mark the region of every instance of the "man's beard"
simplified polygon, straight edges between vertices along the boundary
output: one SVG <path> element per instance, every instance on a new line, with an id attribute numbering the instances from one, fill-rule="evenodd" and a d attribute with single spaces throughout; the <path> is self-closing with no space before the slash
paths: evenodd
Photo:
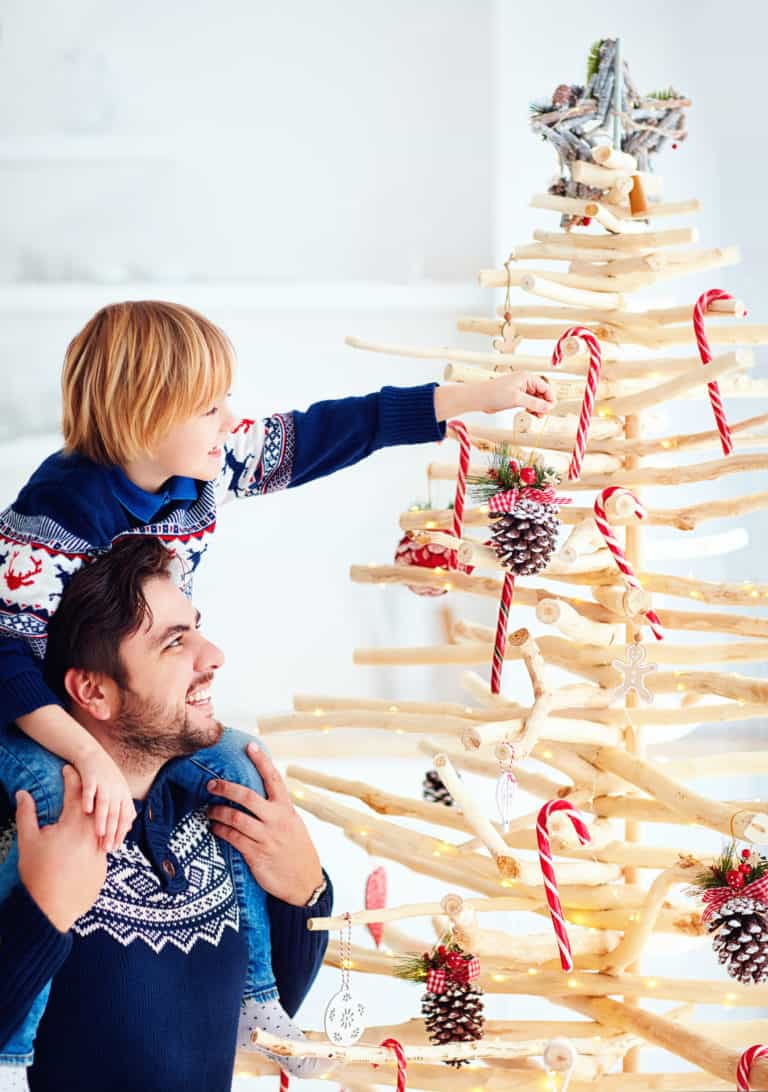
<path id="1" fill-rule="evenodd" d="M 122 760 L 134 767 L 143 766 L 150 760 L 168 760 L 175 757 L 190 755 L 219 741 L 223 731 L 222 723 L 210 718 L 205 724 L 195 725 L 190 720 L 186 704 L 180 709 L 169 707 L 158 701 L 142 698 L 129 689 L 122 689 L 121 694 L 121 707 L 115 722 L 115 742 L 120 749 Z"/>

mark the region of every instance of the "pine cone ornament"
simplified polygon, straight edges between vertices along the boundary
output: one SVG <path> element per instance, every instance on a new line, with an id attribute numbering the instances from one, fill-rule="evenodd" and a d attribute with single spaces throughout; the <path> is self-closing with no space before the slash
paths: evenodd
<path id="1" fill-rule="evenodd" d="M 455 806 L 455 802 L 451 794 L 440 778 L 435 769 L 426 771 L 422 784 L 422 796 L 424 800 L 433 803 L 442 804 L 446 806 Z"/>
<path id="2" fill-rule="evenodd" d="M 491 524 L 491 545 L 502 564 L 516 574 L 524 575 L 535 574 L 545 568 L 556 547 L 560 524 L 557 507 L 552 504 L 534 502 L 521 497 L 510 511 L 496 516 Z"/>
<path id="3" fill-rule="evenodd" d="M 422 996 L 421 1008 L 430 1040 L 434 1045 L 477 1041 L 482 1038 L 484 1022 L 482 991 L 473 985 L 452 981 L 447 983 L 444 990 L 438 993 L 428 991 Z M 457 1067 L 468 1063 L 467 1059 L 447 1060 L 447 1064 Z"/>
<path id="4" fill-rule="evenodd" d="M 552 106 L 557 107 L 566 107 L 571 105 L 572 90 L 570 85 L 564 84 L 560 84 L 555 90 L 552 96 Z"/>
<path id="5" fill-rule="evenodd" d="M 745 984 L 768 982 L 768 859 L 752 848 L 747 846 L 738 853 L 734 842 L 727 845 L 714 863 L 697 877 L 688 893 L 700 896 L 706 904 L 702 918 L 713 937 L 713 949 L 729 976 Z"/>
<path id="6" fill-rule="evenodd" d="M 725 903 L 714 912 L 708 923 L 708 932 L 714 933 L 713 948 L 720 963 L 724 965 L 729 976 L 745 984 L 768 982 L 768 904 L 750 897 L 736 896 Z"/>

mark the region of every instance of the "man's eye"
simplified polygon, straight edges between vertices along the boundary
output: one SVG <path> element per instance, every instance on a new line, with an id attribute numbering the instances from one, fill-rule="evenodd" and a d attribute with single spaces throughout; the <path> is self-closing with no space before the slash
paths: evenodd
<path id="1" fill-rule="evenodd" d="M 178 636 L 171 642 L 166 646 L 166 649 L 170 649 L 174 648 L 181 647 L 182 641 L 182 637 Z"/>

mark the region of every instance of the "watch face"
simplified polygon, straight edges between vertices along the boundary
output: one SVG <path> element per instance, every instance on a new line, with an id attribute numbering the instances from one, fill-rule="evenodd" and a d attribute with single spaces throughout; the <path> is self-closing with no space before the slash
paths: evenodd
<path id="1" fill-rule="evenodd" d="M 332 1043 L 347 1046 L 356 1043 L 364 1033 L 366 1010 L 364 1005 L 356 999 L 349 990 L 343 989 L 332 997 L 326 1009 L 324 1020 L 325 1031 L 328 1038 Z"/>

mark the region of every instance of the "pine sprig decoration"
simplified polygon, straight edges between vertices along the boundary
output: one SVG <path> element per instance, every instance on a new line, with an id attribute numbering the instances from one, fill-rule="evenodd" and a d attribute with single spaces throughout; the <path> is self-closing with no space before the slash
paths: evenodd
<path id="1" fill-rule="evenodd" d="M 600 39 L 593 43 L 590 49 L 587 61 L 587 68 L 586 81 L 587 85 L 597 73 L 600 64 L 601 52 L 605 39 Z"/>
<path id="2" fill-rule="evenodd" d="M 684 97 L 671 85 L 666 88 L 653 91 L 645 95 L 645 100 L 663 101 L 676 100 Z"/>
<path id="3" fill-rule="evenodd" d="M 687 893 L 699 897 L 704 891 L 731 886 L 730 876 L 740 871 L 744 878 L 742 886 L 746 886 L 768 874 L 768 859 L 755 851 L 747 849 L 739 851 L 735 842 L 732 841 L 726 845 L 710 867 L 696 876 Z"/>
<path id="4" fill-rule="evenodd" d="M 504 444 L 495 448 L 492 454 L 489 470 L 486 476 L 469 476 L 468 481 L 471 496 L 480 503 L 486 503 L 497 493 L 512 490 L 540 489 L 560 484 L 560 476 L 556 470 L 537 462 L 529 465 L 523 464 L 515 457 L 509 445 Z"/>
<path id="5" fill-rule="evenodd" d="M 473 957 L 467 954 L 461 946 L 448 935 L 442 938 L 441 942 L 433 948 L 431 952 L 425 952 L 420 955 L 409 955 L 402 958 L 395 966 L 394 972 L 396 976 L 410 981 L 424 982 L 431 970 L 446 969 L 448 956 L 456 954 L 461 956 L 468 961 Z"/>

